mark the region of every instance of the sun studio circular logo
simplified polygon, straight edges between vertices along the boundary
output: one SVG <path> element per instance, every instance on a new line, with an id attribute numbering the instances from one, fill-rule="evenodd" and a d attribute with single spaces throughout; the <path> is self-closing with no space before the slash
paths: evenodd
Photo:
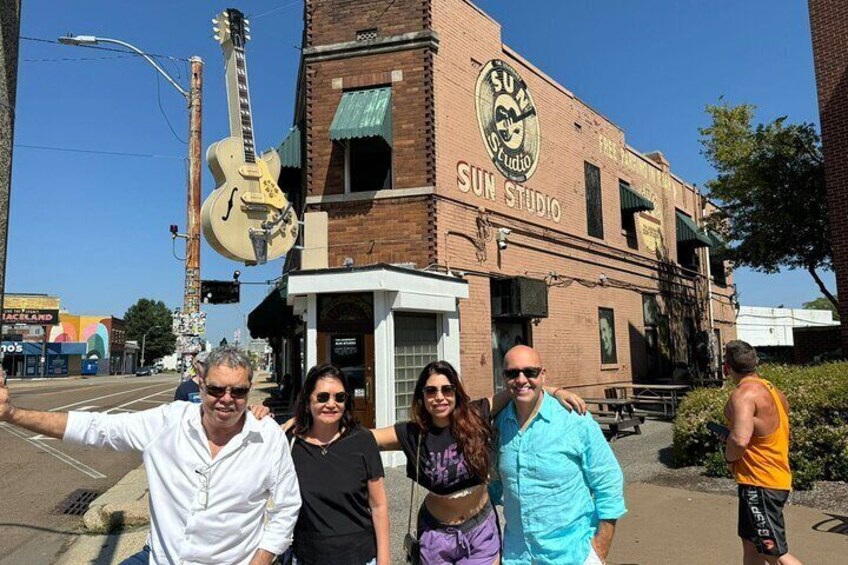
<path id="1" fill-rule="evenodd" d="M 481 71 L 478 77 L 476 87 L 476 105 L 479 128 L 490 157 L 497 168 L 504 176 L 516 182 L 523 182 L 529 179 L 535 171 L 538 162 L 540 143 L 540 133 L 537 112 L 528 88 L 515 69 L 505 62 L 497 59 L 488 62 Z"/>

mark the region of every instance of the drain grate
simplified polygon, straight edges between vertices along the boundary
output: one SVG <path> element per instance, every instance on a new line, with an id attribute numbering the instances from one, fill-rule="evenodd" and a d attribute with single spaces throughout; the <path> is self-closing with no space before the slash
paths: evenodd
<path id="1" fill-rule="evenodd" d="M 87 511 L 91 502 L 95 500 L 101 493 L 93 490 L 79 489 L 72 493 L 56 507 L 56 512 L 67 515 L 80 516 L 84 515 Z"/>

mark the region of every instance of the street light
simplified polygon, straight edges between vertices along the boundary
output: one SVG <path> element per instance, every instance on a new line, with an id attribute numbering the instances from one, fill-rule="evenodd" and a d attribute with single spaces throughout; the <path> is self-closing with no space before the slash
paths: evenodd
<path id="1" fill-rule="evenodd" d="M 196 56 L 191 57 L 191 83 L 189 91 L 183 88 L 149 55 L 133 45 L 120 40 L 89 35 L 68 35 L 57 38 L 61 44 L 80 46 L 92 46 L 102 43 L 119 45 L 142 57 L 187 100 L 190 115 L 189 126 L 189 177 L 187 201 L 186 251 L 185 264 L 185 279 L 183 312 L 190 314 L 199 312 L 200 276 L 200 221 L 201 179 L 201 133 L 202 69 L 203 63 L 201 58 Z"/>
<path id="2" fill-rule="evenodd" d="M 141 366 L 144 367 L 145 365 L 145 355 L 146 337 L 151 331 L 160 327 L 159 325 L 154 325 L 147 330 L 143 335 L 142 343 L 141 356 Z"/>

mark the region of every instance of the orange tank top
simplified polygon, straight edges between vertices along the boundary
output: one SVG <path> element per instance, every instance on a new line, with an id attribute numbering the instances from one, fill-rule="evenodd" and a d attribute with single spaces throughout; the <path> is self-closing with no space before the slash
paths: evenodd
<path id="1" fill-rule="evenodd" d="M 779 490 L 791 490 L 792 482 L 792 477 L 789 465 L 789 425 L 788 416 L 778 393 L 773 384 L 766 380 L 758 377 L 747 377 L 755 380 L 767 388 L 777 409 L 779 422 L 776 430 L 765 436 L 753 435 L 747 448 L 742 457 L 733 463 L 733 473 L 737 483 Z"/>

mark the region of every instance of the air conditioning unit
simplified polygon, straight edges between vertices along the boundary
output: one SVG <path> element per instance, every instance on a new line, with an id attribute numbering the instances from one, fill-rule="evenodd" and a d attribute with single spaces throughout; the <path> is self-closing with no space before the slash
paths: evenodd
<path id="1" fill-rule="evenodd" d="M 548 287 L 544 280 L 533 279 L 524 277 L 513 277 L 515 278 L 492 279 L 490 288 L 492 317 L 548 318 Z"/>

